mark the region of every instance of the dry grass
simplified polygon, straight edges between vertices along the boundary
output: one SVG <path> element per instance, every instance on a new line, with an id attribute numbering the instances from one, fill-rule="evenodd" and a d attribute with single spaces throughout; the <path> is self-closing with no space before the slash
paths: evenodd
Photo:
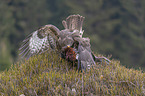
<path id="1" fill-rule="evenodd" d="M 78 72 L 75 67 L 70 66 L 68 62 L 65 61 L 60 59 L 54 52 L 50 52 L 52 53 L 47 53 L 36 56 L 34 56 L 28 60 L 27 61 L 19 62 L 11 67 L 8 71 L 4 71 L 4 72 L 0 74 L 0 95 L 9 96 L 18 96 L 22 94 L 24 94 L 27 96 L 53 95 L 54 96 L 76 96 L 81 95 L 95 96 L 93 95 L 102 96 L 106 95 L 109 96 L 140 96 L 145 95 L 145 73 L 140 70 L 128 69 L 122 66 L 121 66 L 119 61 L 112 60 L 110 65 L 108 65 L 104 63 L 100 64 L 98 64 L 86 72 Z"/>

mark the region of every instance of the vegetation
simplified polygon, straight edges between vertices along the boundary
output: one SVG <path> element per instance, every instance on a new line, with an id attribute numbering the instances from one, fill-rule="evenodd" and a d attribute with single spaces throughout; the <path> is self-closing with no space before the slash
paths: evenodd
<path id="1" fill-rule="evenodd" d="M 128 69 L 120 65 L 120 61 L 112 60 L 110 64 L 108 66 L 105 62 L 101 64 L 97 63 L 98 64 L 86 72 L 78 72 L 76 67 L 72 67 L 72 65 L 66 61 L 59 58 L 59 57 L 56 53 L 52 51 L 53 52 L 47 52 L 43 54 L 31 57 L 29 60 L 25 60 L 11 66 L 11 68 L 7 71 L 2 72 L 0 75 L 0 95 L 9 96 L 18 96 L 22 94 L 26 95 L 27 96 L 34 96 L 49 95 L 60 96 L 58 95 L 65 96 L 87 95 L 92 96 L 96 95 L 105 96 L 107 95 L 112 96 L 141 96 L 145 95 L 145 73 L 144 73 L 140 70 Z"/>

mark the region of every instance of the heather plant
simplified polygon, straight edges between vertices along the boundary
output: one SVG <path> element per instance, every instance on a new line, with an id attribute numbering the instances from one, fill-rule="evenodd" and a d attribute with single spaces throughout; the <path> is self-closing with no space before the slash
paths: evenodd
<path id="1" fill-rule="evenodd" d="M 110 64 L 102 63 L 97 63 L 97 65 L 92 67 L 91 69 L 84 72 L 83 70 L 78 72 L 77 67 L 76 67 L 72 64 L 60 58 L 55 52 L 51 51 L 52 52 L 47 52 L 40 55 L 37 55 L 32 57 L 28 60 L 24 60 L 16 63 L 17 64 L 12 65 L 10 69 L 0 73 L 0 95 L 3 96 L 18 96 L 22 94 L 26 96 L 40 96 L 45 95 L 45 96 L 49 95 L 58 96 L 75 96 L 82 95 L 94 96 L 98 95 L 102 96 L 106 95 L 113 96 L 117 95 L 120 96 L 141 96 L 145 95 L 145 73 L 141 70 L 129 69 L 125 67 L 120 65 L 120 61 L 113 60 L 112 59 Z"/>

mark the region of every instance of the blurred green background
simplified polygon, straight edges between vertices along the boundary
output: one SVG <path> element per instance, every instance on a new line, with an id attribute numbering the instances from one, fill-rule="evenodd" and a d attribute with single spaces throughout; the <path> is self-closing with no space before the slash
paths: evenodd
<path id="1" fill-rule="evenodd" d="M 133 67 L 138 68 L 140 67 L 145 69 L 145 0 L 1 0 L 0 5 L 0 70 L 2 71 L 11 66 L 9 65 L 16 63 L 18 60 L 18 50 L 20 43 L 26 36 L 40 27 L 47 24 L 52 24 L 56 26 L 60 29 L 63 29 L 61 22 L 63 20 L 68 16 L 72 14 L 79 14 L 85 17 L 83 28 L 85 30 L 84 35 L 90 38 L 91 40 L 92 49 L 95 53 L 99 53 L 105 55 L 105 56 L 112 55 L 112 57 L 121 61 L 121 64 L 129 67 Z"/>

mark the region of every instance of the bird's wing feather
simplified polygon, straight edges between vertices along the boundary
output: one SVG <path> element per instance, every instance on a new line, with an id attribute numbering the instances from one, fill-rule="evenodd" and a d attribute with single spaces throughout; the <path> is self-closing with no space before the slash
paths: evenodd
<path id="1" fill-rule="evenodd" d="M 82 27 L 84 19 L 84 17 L 79 15 L 70 15 L 70 16 L 65 19 L 67 20 L 63 20 L 62 23 L 66 30 L 67 28 L 70 32 L 74 32 L 74 31 L 78 30 L 79 33 L 82 38 L 83 32 Z"/>
<path id="2" fill-rule="evenodd" d="M 55 26 L 51 25 L 46 25 L 43 27 L 38 30 L 37 30 L 23 40 L 21 47 L 19 48 L 20 52 L 21 53 L 18 55 L 22 55 L 22 57 L 26 56 L 28 58 L 35 54 L 41 53 L 49 49 L 50 48 L 56 48 L 56 44 L 59 33 L 59 28 L 58 30 Z"/>
<path id="3" fill-rule="evenodd" d="M 85 41 L 82 41 L 79 43 L 78 50 L 79 55 L 78 60 L 78 68 L 82 67 L 80 68 L 82 69 L 89 69 L 92 65 L 96 64 L 92 55 L 92 54 L 89 42 Z"/>

